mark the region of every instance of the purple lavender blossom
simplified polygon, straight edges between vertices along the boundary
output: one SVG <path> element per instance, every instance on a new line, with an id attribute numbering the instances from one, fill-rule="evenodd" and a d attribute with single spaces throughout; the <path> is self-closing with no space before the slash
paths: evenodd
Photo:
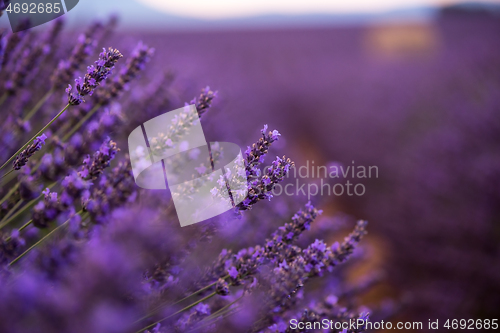
<path id="1" fill-rule="evenodd" d="M 291 202 L 276 197 L 270 210 L 253 209 L 258 202 L 272 197 L 273 186 L 284 180 L 293 164 L 290 159 L 278 157 L 262 170 L 264 160 L 272 144 L 282 137 L 279 131 L 264 126 L 259 140 L 247 150 L 244 156 L 245 169 L 227 176 L 245 178 L 243 184 L 250 194 L 235 208 L 244 213 L 239 222 L 223 215 L 180 230 L 169 191 L 144 191 L 135 184 L 128 156 L 119 156 L 116 142 L 125 142 L 128 128 L 181 103 L 178 92 L 183 89 L 156 68 L 144 68 L 153 52 L 149 47 L 139 44 L 114 81 L 103 82 L 121 55 L 114 50 L 102 53 L 98 62 L 67 93 L 71 105 L 82 104 L 84 97 L 96 93 L 94 101 L 61 116 L 49 130 L 53 139 L 40 158 L 27 156 L 23 170 L 16 178 L 6 177 L 7 186 L 0 188 L 0 230 L 0 331 L 32 332 L 29 323 L 36 323 L 38 330 L 46 332 L 110 332 L 141 331 L 158 333 L 173 332 L 240 332 L 270 327 L 281 332 L 291 314 L 305 315 L 301 309 L 308 308 L 306 319 L 312 321 L 322 313 L 316 304 L 330 306 L 328 315 L 339 320 L 359 315 L 351 305 L 352 292 L 335 296 L 347 298 L 345 311 L 329 299 L 324 301 L 317 295 L 327 290 L 325 286 L 344 279 L 343 269 L 333 279 L 326 274 L 332 267 L 347 260 L 364 233 L 364 224 L 340 245 L 329 246 L 319 238 L 331 239 L 325 230 L 310 227 L 322 212 L 309 203 L 285 223 L 281 219 L 290 215 Z M 55 37 L 49 32 L 46 44 L 53 48 L 45 63 L 36 64 L 35 69 L 44 74 L 54 72 L 51 93 L 68 82 L 92 50 L 94 39 L 102 39 L 106 32 L 102 24 L 94 24 L 84 37 L 77 42 L 68 61 L 59 61 L 72 46 L 54 47 Z M 27 78 L 18 88 L 23 88 L 23 93 L 4 101 L 9 117 L 2 128 L 2 138 L 6 155 L 21 141 L 30 124 L 23 120 L 24 111 L 37 104 L 38 98 L 51 94 Z M 190 103 L 196 106 L 199 117 L 205 117 L 218 94 L 207 87 Z M 9 66 L 15 60 L 25 61 L 22 55 L 31 56 L 37 44 L 19 43 L 10 54 Z M 165 129 L 175 139 L 188 132 L 194 118 Z M 40 108 L 40 119 L 50 118 L 57 100 L 41 99 L 52 107 Z M 313 276 L 317 282 L 311 293 L 303 287 Z M 192 170 L 195 178 L 210 171 L 199 167 Z M 101 115 L 85 117 L 89 112 L 104 105 Z M 214 263 L 204 271 L 199 269 L 215 257 Z M 211 161 L 217 160 L 217 149 L 212 148 Z M 143 82 L 137 80 L 139 71 L 145 74 Z M 118 159 L 116 168 L 109 168 L 113 159 Z M 0 76 L 0 85 L 5 86 L 5 79 Z M 240 249 L 221 251 L 223 247 Z M 261 223 L 258 231 L 253 221 Z"/>
<path id="2" fill-rule="evenodd" d="M 246 176 L 251 178 L 260 176 L 260 170 L 258 167 L 259 164 L 263 163 L 264 158 L 267 154 L 270 147 L 274 142 L 278 140 L 281 134 L 276 130 L 271 131 L 267 133 L 268 126 L 267 123 L 261 131 L 263 137 L 258 140 L 256 144 L 255 142 L 251 147 L 249 145 L 245 152 L 246 168 Z"/>
<path id="3" fill-rule="evenodd" d="M 140 42 L 129 57 L 124 67 L 120 72 L 118 77 L 111 83 L 103 89 L 98 92 L 96 103 L 103 105 L 107 104 L 117 97 L 133 79 L 137 77 L 138 73 L 144 69 L 146 64 L 154 54 L 154 49 L 149 47 L 141 42 Z"/>
<path id="4" fill-rule="evenodd" d="M 71 105 L 78 105 L 85 101 L 84 97 L 88 95 L 92 95 L 95 89 L 99 86 L 101 82 L 108 78 L 115 64 L 123 55 L 116 49 L 109 48 L 107 52 L 105 48 L 100 54 L 99 59 L 95 62 L 95 66 L 89 66 L 87 69 L 87 73 L 82 80 L 81 77 L 75 80 L 76 86 L 76 93 L 72 92 L 73 88 L 70 84 L 65 92 L 68 94 L 68 103 Z"/>
<path id="5" fill-rule="evenodd" d="M 19 176 L 19 194 L 21 199 L 28 201 L 34 199 L 40 195 L 40 185 L 36 183 L 37 178 L 31 175 L 31 169 L 28 167 L 26 167 L 26 172 Z"/>
<path id="6" fill-rule="evenodd" d="M 354 247 L 366 233 L 365 229 L 366 225 L 366 221 L 359 221 L 354 230 L 344 241 L 339 247 L 336 242 L 330 249 L 323 241 L 317 240 L 313 243 L 303 250 L 295 246 L 288 247 L 283 260 L 277 264 L 273 270 L 262 275 L 260 279 L 261 283 L 259 288 L 263 288 L 267 296 L 263 312 L 264 319 L 254 326 L 254 331 L 258 331 L 270 325 L 273 320 L 272 312 L 276 315 L 285 313 L 294 303 L 294 299 L 298 292 L 310 278 L 320 276 L 325 270 L 332 271 L 333 267 L 343 262 L 352 254 Z"/>
<path id="7" fill-rule="evenodd" d="M 213 279 L 222 278 L 228 275 L 231 285 L 238 285 L 242 284 L 244 280 L 249 280 L 258 272 L 259 267 L 269 262 L 276 266 L 285 259 L 294 249 L 293 244 L 298 238 L 302 232 L 308 229 L 312 222 L 323 212 L 318 210 L 309 202 L 304 210 L 300 210 L 292 217 L 292 221 L 279 228 L 273 235 L 271 239 L 267 239 L 264 246 L 257 246 L 242 250 L 235 254 L 225 249 L 220 253 L 218 258 L 206 272 L 201 282 L 198 282 L 198 286 L 210 283 Z"/>
<path id="8" fill-rule="evenodd" d="M 202 89 L 202 90 L 199 96 L 194 98 L 195 99 L 191 100 L 189 104 L 193 104 L 195 105 L 198 112 L 198 115 L 201 119 L 201 117 L 211 106 L 213 101 L 217 96 L 218 92 L 216 91 L 214 92 L 209 89 L 211 88 L 207 86 L 206 88 Z"/>
<path id="9" fill-rule="evenodd" d="M 44 145 L 47 138 L 46 134 L 42 134 L 42 135 L 38 137 L 19 154 L 16 158 L 13 163 L 13 168 L 14 170 L 18 170 L 27 163 L 29 158 L 34 155 L 37 151 L 41 150 L 42 146 Z"/>
<path id="10" fill-rule="evenodd" d="M 292 161 L 283 156 L 283 158 L 277 157 L 275 161 L 273 161 L 271 167 L 267 169 L 267 172 L 259 179 L 249 180 L 248 187 L 248 193 L 247 198 L 237 205 L 238 210 L 242 211 L 251 209 L 254 204 L 261 200 L 270 199 L 273 197 L 272 192 L 274 186 L 284 180 L 284 179 L 294 165 Z M 247 167 L 247 174 L 254 175 L 258 175 L 259 172 L 255 168 L 255 163 L 253 160 Z M 247 156 L 252 159 L 256 156 L 252 154 Z M 264 157 L 264 154 L 260 153 L 260 157 Z"/>
<path id="11" fill-rule="evenodd" d="M 82 168 L 79 174 L 80 178 L 87 180 L 91 179 L 94 180 L 102 173 L 105 168 L 109 167 L 111 160 L 113 160 L 116 154 L 119 150 L 115 142 L 107 138 L 103 143 L 98 151 L 94 153 L 94 154 L 91 158 L 89 154 L 84 160 Z"/>
<path id="12" fill-rule="evenodd" d="M 292 221 L 277 229 L 277 231 L 272 234 L 272 238 L 267 240 L 265 245 L 266 253 L 266 257 L 271 260 L 271 262 L 275 264 L 284 260 L 283 254 L 289 246 L 290 246 L 295 242 L 303 232 L 310 229 L 312 222 L 324 212 L 322 210 L 318 210 L 309 202 L 305 205 L 305 209 L 301 209 L 292 217 Z"/>

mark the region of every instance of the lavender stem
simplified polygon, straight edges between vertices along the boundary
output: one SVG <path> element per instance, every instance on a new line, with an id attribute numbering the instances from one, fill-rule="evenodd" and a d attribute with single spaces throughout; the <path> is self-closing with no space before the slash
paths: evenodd
<path id="1" fill-rule="evenodd" d="M 57 232 L 57 231 L 61 229 L 68 224 L 71 219 L 72 218 L 70 218 L 60 225 L 54 229 L 29 248 L 24 252 L 7 265 L 10 267 L 17 262 L 29 253 L 29 252 L 42 243 L 47 239 L 53 234 Z M 83 211 L 84 210 L 80 210 L 76 215 L 82 215 Z"/>
<path id="2" fill-rule="evenodd" d="M 14 194 L 17 189 L 19 185 L 19 183 L 18 183 L 13 187 L 12 187 L 10 191 L 0 200 L 0 205 L 1 205 L 6 201 Z"/>
<path id="3" fill-rule="evenodd" d="M 245 295 L 242 295 L 232 302 L 223 307 L 209 316 L 200 321 L 200 323 L 202 323 L 210 320 L 217 317 L 221 314 L 223 314 L 229 311 L 225 311 L 227 310 L 233 305 L 240 301 L 244 296 Z M 197 328 L 199 328 L 198 326 Z"/>
<path id="4" fill-rule="evenodd" d="M 168 319 L 178 314 L 188 310 L 201 303 L 209 299 L 217 294 L 218 293 L 214 292 L 209 295 L 186 307 L 154 323 L 143 328 L 136 332 L 136 333 L 140 333 L 145 331 L 146 330 L 155 326 L 163 321 Z"/>
<path id="5" fill-rule="evenodd" d="M 70 104 L 68 103 L 65 108 L 60 111 L 52 120 L 39 131 L 27 142 L 12 156 L 0 167 L 0 171 L 2 169 L 13 161 L 19 153 L 20 153 L 39 136 L 55 121 L 70 107 Z"/>
<path id="6" fill-rule="evenodd" d="M 0 223 L 2 223 L 10 217 L 20 206 L 24 201 L 22 199 L 18 201 L 2 219 L 1 221 L 0 219 Z"/>
<path id="7" fill-rule="evenodd" d="M 3 175 L 2 175 L 0 179 L 2 179 L 2 180 L 11 174 L 14 170 L 12 169 L 10 170 L 6 173 Z"/>
<path id="8" fill-rule="evenodd" d="M 31 220 L 29 221 L 19 228 L 18 231 L 20 232 L 27 228 L 28 226 L 32 224 L 33 220 Z M 11 238 L 10 236 L 6 238 L 7 243 L 8 242 L 12 239 Z"/>
<path id="9" fill-rule="evenodd" d="M 0 230 L 14 220 L 28 209 L 30 209 L 43 195 L 44 194 L 40 194 L 40 196 L 34 199 L 29 202 L 13 215 L 4 222 L 0 224 Z M 48 186 L 49 190 L 50 189 L 56 185 L 58 183 L 56 182 L 53 183 Z"/>
<path id="10" fill-rule="evenodd" d="M 51 89 L 43 96 L 28 114 L 24 117 L 23 121 L 27 121 L 31 119 L 43 105 L 52 95 L 54 91 L 55 90 Z"/>
<path id="11" fill-rule="evenodd" d="M 158 306 L 149 312 L 148 314 L 136 321 L 136 323 L 148 318 L 155 314 L 157 312 L 164 307 L 168 305 L 172 306 L 180 303 L 209 289 L 214 286 L 219 282 L 217 281 L 207 286 L 202 288 L 195 292 L 179 300 L 172 304 L 162 304 Z M 225 275 L 227 276 L 220 278 L 224 280 L 230 277 L 228 276 L 230 275 Z"/>

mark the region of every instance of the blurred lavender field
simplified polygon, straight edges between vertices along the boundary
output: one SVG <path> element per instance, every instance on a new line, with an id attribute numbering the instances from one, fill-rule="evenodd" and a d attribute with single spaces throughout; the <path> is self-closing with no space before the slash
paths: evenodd
<path id="1" fill-rule="evenodd" d="M 423 321 L 439 319 L 495 319 L 500 315 L 500 204 L 500 18 L 488 14 L 443 13 L 434 23 L 409 23 L 328 28 L 239 31 L 127 33 L 113 32 L 115 21 L 85 27 L 86 37 L 77 37 L 82 31 L 61 32 L 57 22 L 51 29 L 20 35 L 20 41 L 6 33 L 0 44 L 1 68 L 2 163 L 13 155 L 13 171 L 4 170 L 0 192 L 0 332 L 306 332 L 285 327 L 292 317 L 314 322 L 326 317 L 341 322 L 355 318 L 397 321 Z M 157 115 L 183 106 L 185 102 L 196 106 L 207 140 L 234 142 L 243 147 L 252 146 L 244 153 L 249 190 L 261 190 L 258 195 L 252 194 L 232 212 L 196 225 L 180 228 L 169 192 L 138 189 L 132 178 L 126 139 L 134 128 Z M 359 180 L 367 188 L 364 196 L 270 196 L 273 186 L 290 183 L 291 158 L 296 169 L 305 164 L 378 166 L 378 177 Z M 68 110 L 19 154 L 13 154 L 68 103 Z M 268 164 L 271 171 L 257 171 Z M 102 51 L 103 46 L 117 48 Z"/>
<path id="2" fill-rule="evenodd" d="M 488 16 L 458 15 L 449 14 L 430 24 L 411 24 L 304 30 L 160 34 L 140 37 L 158 47 L 159 57 L 153 60 L 153 68 L 167 67 L 201 84 L 208 82 L 220 88 L 222 102 L 208 123 L 213 126 L 206 138 L 231 140 L 248 137 L 263 119 L 282 131 L 286 145 L 283 149 L 300 166 L 313 159 L 319 166 L 331 161 L 379 166 L 380 177 L 366 182 L 367 192 L 363 197 L 342 196 L 331 200 L 329 208 L 371 221 L 372 237 L 383 250 L 381 265 L 387 268 L 390 293 L 412 292 L 413 297 L 404 319 L 457 318 L 496 317 L 500 306 L 499 240 L 500 236 L 500 20 Z M 220 130 L 219 124 L 241 125 L 236 133 Z"/>

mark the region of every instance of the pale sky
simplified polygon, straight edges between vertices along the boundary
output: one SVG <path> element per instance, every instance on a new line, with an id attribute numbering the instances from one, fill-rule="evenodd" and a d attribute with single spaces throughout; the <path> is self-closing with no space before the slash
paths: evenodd
<path id="1" fill-rule="evenodd" d="M 458 0 L 137 0 L 149 6 L 168 13 L 197 18 L 212 19 L 249 16 L 263 14 L 295 14 L 318 13 L 368 13 L 430 5 L 447 4 L 460 1 Z M 500 3 L 500 0 L 485 0 L 481 2 Z"/>

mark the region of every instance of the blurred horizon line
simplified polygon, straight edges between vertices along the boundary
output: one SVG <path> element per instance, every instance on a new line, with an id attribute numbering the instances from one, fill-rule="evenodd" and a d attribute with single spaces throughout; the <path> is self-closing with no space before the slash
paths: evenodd
<path id="1" fill-rule="evenodd" d="M 447 5 L 426 5 L 410 7 L 401 7 L 385 11 L 369 13 L 315 13 L 293 14 L 276 13 L 260 14 L 242 17 L 234 17 L 214 19 L 190 17 L 167 13 L 153 8 L 135 0 L 120 0 L 119 9 L 113 1 L 104 2 L 100 0 L 80 0 L 80 4 L 73 10 L 64 16 L 70 29 L 75 29 L 85 22 L 99 19 L 104 20 L 113 15 L 118 16 L 119 22 L 118 31 L 170 31 L 174 32 L 181 31 L 205 31 L 252 30 L 290 28 L 321 28 L 378 24 L 425 22 L 433 21 L 441 13 L 445 10 L 454 10 L 475 13 L 488 13 L 500 17 L 500 3 L 484 2 L 480 1 L 460 2 Z M 0 19 L 0 28 L 10 28 L 7 15 L 3 15 Z"/>

